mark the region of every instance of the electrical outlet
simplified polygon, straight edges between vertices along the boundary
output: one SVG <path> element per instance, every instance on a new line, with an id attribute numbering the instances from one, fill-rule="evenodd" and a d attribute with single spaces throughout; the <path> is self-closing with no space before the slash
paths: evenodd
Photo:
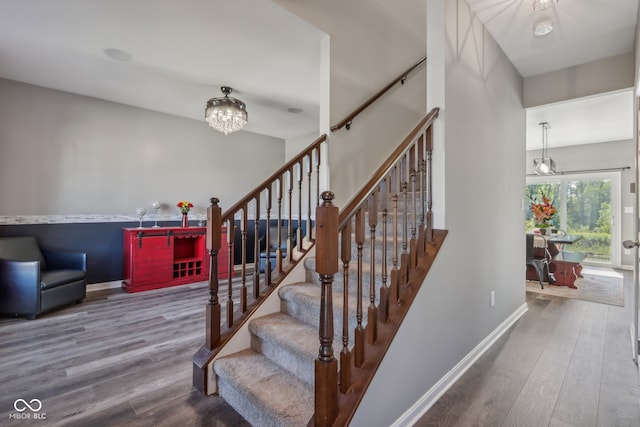
<path id="1" fill-rule="evenodd" d="M 492 308 L 495 304 L 495 291 L 491 291 L 490 300 L 491 306 Z"/>

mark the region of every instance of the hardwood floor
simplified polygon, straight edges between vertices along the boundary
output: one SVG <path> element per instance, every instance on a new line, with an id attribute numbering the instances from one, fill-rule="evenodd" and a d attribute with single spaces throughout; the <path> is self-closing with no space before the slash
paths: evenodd
<path id="1" fill-rule="evenodd" d="M 539 427 L 640 426 L 640 390 L 637 371 L 631 355 L 629 327 L 631 320 L 630 302 L 626 291 L 625 307 L 620 307 L 527 292 L 529 310 L 514 326 L 495 343 L 415 425 L 416 427 L 437 426 L 526 426 Z M 625 272 L 625 289 L 631 289 L 632 273 Z"/>
<path id="2" fill-rule="evenodd" d="M 17 399 L 40 399 L 46 419 L 29 424 L 55 426 L 248 426 L 246 422 L 222 400 L 214 396 L 204 397 L 191 390 L 191 358 L 204 339 L 204 308 L 207 292 L 205 283 L 131 294 L 118 289 L 90 292 L 84 303 L 48 314 L 33 321 L 0 318 L 0 426 L 27 425 L 24 420 L 11 419 L 21 414 L 13 408 Z M 527 295 L 529 310 L 423 417 L 416 426 L 624 426 L 640 426 L 640 391 L 629 345 L 629 304 L 624 308 L 531 293 Z M 625 272 L 625 287 L 632 275 Z"/>
<path id="3" fill-rule="evenodd" d="M 64 426 L 242 426 L 248 425 L 230 406 L 216 396 L 204 397 L 191 389 L 192 357 L 204 340 L 204 308 L 208 295 L 206 283 L 129 294 L 119 289 L 90 292 L 83 303 L 42 316 L 32 322 L 21 319 L 0 319 L 0 425 L 25 425 L 25 420 L 15 420 L 20 413 L 13 408 L 16 399 L 39 399 L 43 405 L 38 415 L 46 414 L 46 423 L 33 425 Z M 28 409 L 23 414 L 32 415 Z"/>

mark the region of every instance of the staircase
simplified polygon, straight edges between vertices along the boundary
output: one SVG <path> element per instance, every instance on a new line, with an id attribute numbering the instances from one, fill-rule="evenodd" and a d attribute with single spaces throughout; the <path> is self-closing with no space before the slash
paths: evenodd
<path id="1" fill-rule="evenodd" d="M 321 289 L 321 283 L 315 271 L 315 258 L 307 258 L 304 263 L 308 281 L 282 286 L 278 291 L 281 304 L 280 312 L 250 320 L 251 348 L 216 360 L 214 370 L 218 378 L 219 394 L 251 424 L 256 426 L 305 427 L 314 414 L 314 362 L 318 355 L 318 336 Z M 342 275 L 337 275 L 333 284 L 335 337 L 334 348 L 341 348 L 341 328 L 343 285 Z M 350 329 L 355 330 L 357 300 L 354 296 L 357 285 L 357 272 L 354 268 L 350 275 L 349 317 Z M 369 302 L 368 281 L 364 281 L 363 303 Z M 363 258 L 369 259 L 368 250 L 363 248 Z M 354 246 L 352 253 L 353 258 L 357 258 L 357 251 Z M 379 250 L 375 258 L 380 262 L 382 256 Z M 369 269 L 365 269 L 364 277 L 369 277 Z M 366 314 L 363 323 L 367 323 Z"/>
<path id="2" fill-rule="evenodd" d="M 340 210 L 332 204 L 334 194 L 326 190 L 320 195 L 321 144 L 326 142 L 326 135 L 322 136 L 223 214 L 215 197 L 207 213 L 207 243 L 211 265 L 205 343 L 193 358 L 195 388 L 205 394 L 217 393 L 254 426 L 344 426 L 348 425 L 392 342 L 428 272 L 446 236 L 446 231 L 433 229 L 432 196 L 432 126 L 439 113 L 437 108 L 429 112 L 387 158 L 361 190 Z M 230 254 L 234 252 L 234 241 L 241 258 L 235 285 L 229 278 L 225 301 L 220 299 L 221 282 L 217 274 L 218 251 L 226 243 Z M 410 71 L 423 63 L 423 59 L 400 76 L 331 130 L 349 128 L 354 117 L 398 82 L 403 83 Z M 274 243 L 277 250 L 273 257 L 261 258 L 259 242 Z M 249 271 L 247 264 L 258 260 L 265 261 L 265 269 Z M 227 242 L 221 242 L 221 226 L 226 226 L 229 238 Z M 301 278 L 300 267 L 304 268 L 304 280 L 294 281 L 290 277 Z M 235 268 L 230 258 L 229 270 Z"/>

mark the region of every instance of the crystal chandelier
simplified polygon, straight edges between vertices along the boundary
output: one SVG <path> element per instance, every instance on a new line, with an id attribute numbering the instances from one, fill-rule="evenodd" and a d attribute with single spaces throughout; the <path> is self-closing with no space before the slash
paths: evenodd
<path id="1" fill-rule="evenodd" d="M 558 0 L 533 0 L 533 7 L 534 11 L 544 10 L 550 8 L 554 4 L 558 2 Z"/>
<path id="2" fill-rule="evenodd" d="M 547 129 L 551 126 L 546 122 L 542 122 L 538 124 L 542 127 L 542 154 L 540 158 L 534 158 L 534 172 L 539 175 L 546 175 L 555 174 L 555 169 L 556 165 L 554 160 L 547 156 Z"/>
<path id="3" fill-rule="evenodd" d="M 227 135 L 240 130 L 247 124 L 247 113 L 245 104 L 239 100 L 228 96 L 232 92 L 232 88 L 224 86 L 221 89 L 225 96 L 220 98 L 213 98 L 209 99 L 206 105 L 205 115 L 205 119 L 209 124 L 209 126 Z"/>

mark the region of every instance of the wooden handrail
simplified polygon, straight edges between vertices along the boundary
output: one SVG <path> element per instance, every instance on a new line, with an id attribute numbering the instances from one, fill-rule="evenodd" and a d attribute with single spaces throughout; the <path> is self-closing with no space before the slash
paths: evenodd
<path id="1" fill-rule="evenodd" d="M 297 155 L 288 161 L 280 168 L 264 181 L 247 194 L 247 195 L 238 201 L 228 209 L 225 212 L 222 216 L 222 221 L 229 220 L 228 215 L 233 212 L 237 212 L 242 207 L 256 197 L 256 195 L 263 191 L 272 184 L 280 177 L 294 166 L 302 161 L 306 157 L 315 150 L 319 148 L 322 143 L 326 141 L 327 137 L 327 134 L 323 134 L 319 137 Z"/>
<path id="2" fill-rule="evenodd" d="M 329 129 L 334 132 L 346 126 L 346 129 L 349 130 L 352 122 L 358 115 L 372 104 L 400 81 L 403 84 L 409 73 L 426 61 L 426 56 L 425 56 L 393 80 L 382 89 L 366 101 L 360 106 L 338 123 Z"/>
<path id="3" fill-rule="evenodd" d="M 377 170 L 366 185 L 347 204 L 341 211 L 339 223 L 340 227 L 344 227 L 345 223 L 354 213 L 357 208 L 362 205 L 374 188 L 378 187 L 383 179 L 387 176 L 397 161 L 410 147 L 416 136 L 424 132 L 424 129 L 430 127 L 438 116 L 439 112 L 439 108 L 437 107 L 432 109 L 394 151 L 382 165 Z"/>
<path id="4" fill-rule="evenodd" d="M 327 135 L 323 134 L 223 213 L 216 197 L 211 198 L 211 205 L 207 210 L 207 248 L 209 252 L 210 271 L 209 282 L 209 296 L 206 306 L 206 336 L 204 344 L 193 357 L 193 386 L 204 394 L 210 394 L 207 368 L 225 344 L 251 316 L 314 244 L 313 238 L 312 205 L 319 205 L 321 146 L 327 139 Z M 227 270 L 228 274 L 226 286 L 222 286 L 222 281 L 218 274 L 219 251 L 223 244 L 228 248 Z M 241 255 L 238 275 L 239 289 L 234 291 L 233 281 L 234 261 L 234 249 Z M 222 243 L 220 229 L 226 225 L 228 241 Z M 316 194 L 312 194 L 312 176 L 315 171 Z M 296 213 L 293 205 L 294 189 L 298 200 Z M 240 241 L 239 248 L 233 248 L 236 233 Z M 297 229 L 294 236 L 293 221 L 297 215 Z M 308 212 L 303 219 L 303 198 Z M 275 241 L 277 247 L 272 255 L 270 245 Z M 253 216 L 253 227 L 250 231 L 249 216 Z M 283 216 L 283 200 L 286 205 L 287 216 Z M 272 221 L 277 221 L 277 227 L 271 231 Z M 239 300 L 239 304 L 234 303 L 234 292 Z M 253 257 L 253 268 L 247 267 Z M 220 298 L 220 293 L 226 293 L 225 299 Z M 264 245 L 264 254 L 260 253 Z M 248 238 L 253 232 L 253 239 Z M 252 286 L 252 292 L 247 291 Z M 221 315 L 226 310 L 226 316 Z"/>
<path id="5" fill-rule="evenodd" d="M 440 111 L 434 107 L 383 163 L 362 189 L 340 212 L 332 205 L 333 193 L 323 192 L 324 203 L 316 208 L 317 227 L 316 238 L 316 268 L 321 286 L 319 337 L 320 347 L 315 366 L 315 401 L 314 416 L 309 425 L 331 427 L 348 425 L 412 303 L 446 236 L 446 230 L 433 230 L 432 187 L 433 124 Z M 334 311 L 333 291 L 342 287 L 342 317 L 343 325 L 333 328 Z M 334 351 L 334 331 L 342 330 L 342 347 L 339 368 Z M 342 261 L 342 284 L 334 289 L 333 276 L 338 272 L 337 259 Z M 355 297 L 356 307 L 350 307 L 348 302 Z M 368 301 L 368 307 L 363 310 L 363 303 Z M 352 265 L 352 254 L 356 259 Z"/>
<path id="6" fill-rule="evenodd" d="M 323 288 L 320 337 L 321 347 L 317 369 L 330 377 L 316 378 L 318 396 L 315 419 L 325 426 L 336 420 L 342 425 L 347 424 L 390 343 L 389 332 L 397 328 L 408 307 L 400 302 L 410 302 L 415 294 L 406 290 L 410 281 L 420 276 L 414 272 L 429 266 L 417 259 L 442 243 L 441 232 L 434 241 L 431 208 L 431 127 L 440 110 L 436 108 L 429 112 L 377 171 L 369 182 L 340 213 L 330 204 L 333 197 L 323 193 L 323 213 L 316 216 L 316 225 L 312 219 L 312 206 L 320 207 L 321 144 L 327 142 L 327 135 L 322 135 L 223 213 L 218 200 L 214 196 L 207 211 L 207 247 L 210 258 L 209 296 L 206 307 L 206 336 L 204 344 L 193 357 L 193 386 L 205 395 L 215 391 L 215 377 L 209 377 L 211 364 L 229 340 L 245 323 L 314 245 L 324 246 L 318 251 L 325 261 L 317 260 Z M 371 253 L 376 249 L 376 229 L 378 225 L 378 193 L 392 196 L 394 230 L 394 253 L 390 287 L 386 286 L 387 267 L 382 268 L 383 284 L 379 294 L 383 300 L 377 308 L 374 287 L 375 266 L 370 269 L 369 303 L 366 316 L 374 322 L 363 329 L 362 286 L 363 247 L 365 238 L 365 224 L 369 227 Z M 349 350 L 348 322 L 343 324 L 340 381 L 336 369 L 337 363 L 333 354 L 332 277 L 338 271 L 337 260 L 342 259 L 346 294 L 351 254 L 346 251 L 351 247 L 358 248 L 358 280 L 357 327 L 354 332 L 355 342 L 353 351 Z M 400 75 L 339 123 L 331 128 L 332 132 L 345 127 L 349 128 L 354 118 L 399 82 L 404 82 L 409 73 L 426 61 L 424 57 Z M 241 266 L 234 265 L 233 258 L 226 260 L 229 273 L 227 286 L 221 286 L 217 271 L 219 251 L 226 242 L 230 258 L 234 256 L 234 240 L 240 239 Z M 398 264 L 398 199 L 400 193 L 403 205 L 402 256 Z M 381 229 L 386 236 L 388 211 L 384 201 L 383 206 Z M 272 234 L 276 234 L 277 247 L 273 261 L 271 253 Z M 226 225 L 228 241 L 222 243 L 220 229 Z M 331 234 L 314 239 L 314 224 L 318 231 Z M 237 289 L 232 284 L 233 269 L 238 274 Z M 342 243 L 339 252 L 335 230 L 339 230 Z M 412 200 L 413 213 L 407 214 L 409 196 Z M 412 220 L 410 238 L 406 226 L 408 217 Z M 351 236 L 351 229 L 355 235 L 355 246 L 347 241 Z M 415 202 L 418 197 L 422 206 L 419 216 Z M 253 271 L 245 267 L 252 257 L 254 265 Z M 234 292 L 239 292 L 239 304 L 234 302 Z M 264 241 L 267 245 L 265 255 L 260 252 Z M 288 216 L 282 216 L 283 201 Z M 307 212 L 303 219 L 303 198 Z M 297 230 L 292 225 L 297 215 Z M 377 345 L 379 338 L 384 343 L 382 347 Z M 276 219 L 278 227 L 270 228 Z M 265 266 L 258 267 L 263 258 Z M 340 395 L 333 394 L 340 387 Z"/>

